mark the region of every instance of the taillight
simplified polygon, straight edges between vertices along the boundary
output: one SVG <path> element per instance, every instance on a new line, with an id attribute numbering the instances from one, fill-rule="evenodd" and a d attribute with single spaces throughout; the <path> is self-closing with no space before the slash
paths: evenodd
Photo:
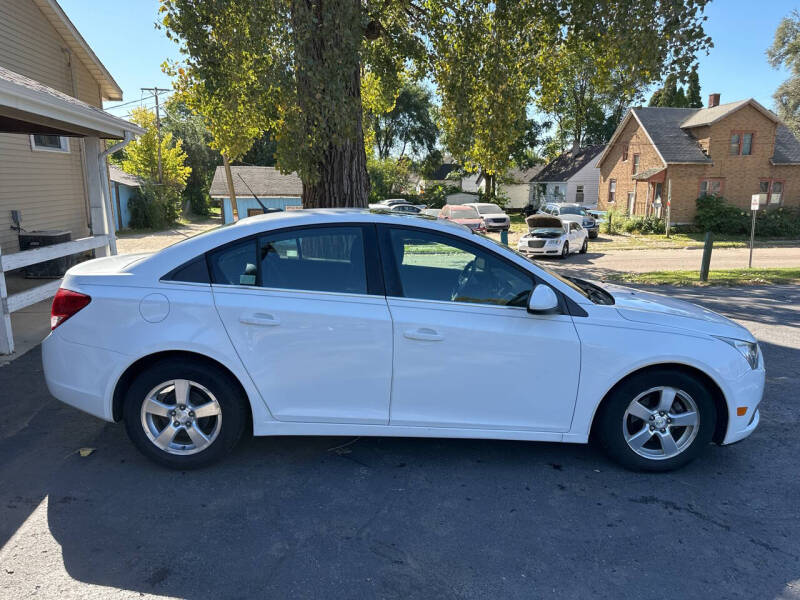
<path id="1" fill-rule="evenodd" d="M 51 331 L 60 325 L 66 320 L 88 305 L 91 301 L 91 297 L 87 295 L 62 288 L 60 288 L 54 298 L 51 310 Z"/>

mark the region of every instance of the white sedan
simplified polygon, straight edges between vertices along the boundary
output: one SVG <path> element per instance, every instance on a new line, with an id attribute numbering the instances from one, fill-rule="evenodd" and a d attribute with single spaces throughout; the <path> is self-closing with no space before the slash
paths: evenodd
<path id="1" fill-rule="evenodd" d="M 491 203 L 467 203 L 466 206 L 471 206 L 477 210 L 483 220 L 486 231 L 500 231 L 504 230 L 508 231 L 510 227 L 510 218 L 498 205 Z"/>
<path id="2" fill-rule="evenodd" d="M 356 210 L 306 210 L 261 215 L 188 239 L 154 254 L 106 257 L 70 268 L 52 305 L 51 333 L 43 344 L 44 374 L 54 397 L 107 421 L 123 421 L 130 439 L 146 456 L 166 466 L 182 469 L 204 465 L 224 455 L 249 431 L 262 436 L 291 435 L 457 437 L 584 443 L 595 437 L 615 460 L 632 469 L 669 470 L 695 459 L 709 443 L 730 444 L 748 436 L 757 426 L 765 376 L 763 359 L 755 339 L 745 328 L 708 310 L 662 296 L 561 277 L 487 238 L 452 223 Z M 494 377 L 480 377 L 489 365 Z"/>
<path id="3" fill-rule="evenodd" d="M 541 214 L 530 215 L 526 220 L 530 231 L 519 238 L 518 245 L 518 251 L 526 256 L 541 255 L 550 255 L 565 258 L 571 253 L 586 253 L 588 249 L 588 232 L 578 223 L 557 217 Z"/>

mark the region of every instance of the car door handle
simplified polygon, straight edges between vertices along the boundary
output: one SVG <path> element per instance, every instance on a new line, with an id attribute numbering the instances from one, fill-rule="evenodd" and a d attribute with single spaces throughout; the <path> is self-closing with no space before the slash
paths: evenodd
<path id="1" fill-rule="evenodd" d="M 419 329 L 407 330 L 404 332 L 404 336 L 409 339 L 428 341 L 439 341 L 443 340 L 443 336 L 433 329 L 429 328 L 417 328 Z"/>
<path id="2" fill-rule="evenodd" d="M 280 320 L 271 314 L 265 313 L 254 313 L 252 314 L 244 314 L 239 317 L 240 322 L 247 325 L 264 326 L 276 326 L 280 324 Z"/>

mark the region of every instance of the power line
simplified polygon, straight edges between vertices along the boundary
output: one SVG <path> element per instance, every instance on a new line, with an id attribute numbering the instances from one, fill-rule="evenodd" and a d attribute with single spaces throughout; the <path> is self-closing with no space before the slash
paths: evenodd
<path id="1" fill-rule="evenodd" d="M 106 107 L 103 109 L 107 111 L 112 110 L 133 104 L 137 103 L 141 103 L 154 97 L 154 95 L 147 96 L 148 97 L 130 101 L 112 106 Z"/>

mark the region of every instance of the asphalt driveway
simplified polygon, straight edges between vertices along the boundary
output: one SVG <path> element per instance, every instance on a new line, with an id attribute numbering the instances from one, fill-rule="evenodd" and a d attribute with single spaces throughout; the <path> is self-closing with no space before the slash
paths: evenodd
<path id="1" fill-rule="evenodd" d="M 616 598 L 800 598 L 800 435 L 800 289 L 785 287 L 690 289 L 673 292 L 740 320 L 760 338 L 769 372 L 761 425 L 751 438 L 733 447 L 712 447 L 706 456 L 678 472 L 658 475 L 634 474 L 617 468 L 591 447 L 495 441 L 370 438 L 286 438 L 249 440 L 224 462 L 204 471 L 170 472 L 148 462 L 133 449 L 120 426 L 106 424 L 54 401 L 44 388 L 38 348 L 0 370 L 0 598 L 125 598 L 156 597 L 203 598 Z M 76 452 L 82 446 L 96 449 L 86 458 Z"/>

